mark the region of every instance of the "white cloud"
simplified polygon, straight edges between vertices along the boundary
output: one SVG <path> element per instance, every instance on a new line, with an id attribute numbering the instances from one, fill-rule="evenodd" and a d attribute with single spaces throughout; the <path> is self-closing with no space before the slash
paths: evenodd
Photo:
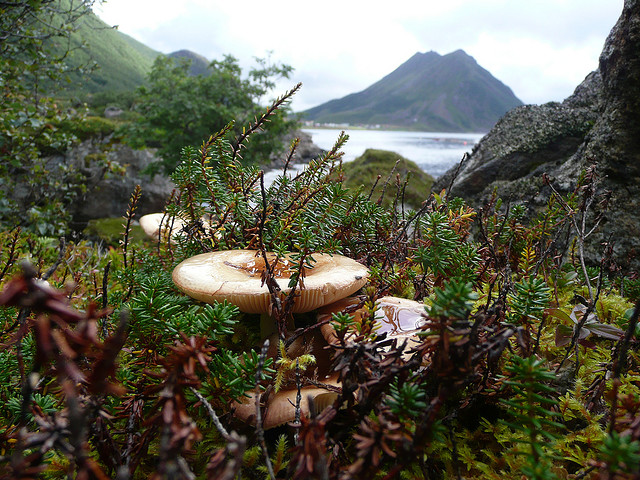
<path id="1" fill-rule="evenodd" d="M 273 50 L 272 59 L 292 65 L 295 69 L 294 79 L 280 83 L 285 89 L 302 80 L 305 85 L 294 101 L 294 109 L 301 110 L 363 89 L 392 71 L 418 51 L 432 50 L 445 54 L 460 48 L 476 58 L 477 62 L 510 87 L 525 102 L 538 103 L 565 98 L 589 72 L 597 67 L 597 60 L 606 36 L 622 10 L 623 0 L 539 0 L 526 2 L 517 0 L 419 0 L 399 2 L 383 2 L 356 0 L 326 0 L 320 3 L 285 0 L 246 0 L 240 3 L 218 0 L 185 0 L 179 2 L 164 0 L 111 0 L 96 9 L 106 23 L 120 24 L 120 30 L 164 53 L 186 48 L 212 59 L 227 53 L 234 54 L 246 68 L 255 56 L 263 57 Z"/>

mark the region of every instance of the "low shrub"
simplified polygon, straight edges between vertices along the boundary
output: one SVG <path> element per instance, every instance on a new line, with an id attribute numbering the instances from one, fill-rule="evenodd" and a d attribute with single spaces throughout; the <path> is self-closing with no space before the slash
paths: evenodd
<path id="1" fill-rule="evenodd" d="M 554 198 L 538 220 L 523 225 L 522 207 L 507 207 L 493 197 L 478 211 L 441 192 L 429 196 L 415 212 L 384 208 L 362 191 L 347 189 L 335 179 L 341 177 L 340 150 L 347 136 L 296 176 L 285 171 L 270 185 L 265 185 L 262 171 L 239 162 L 239 152 L 275 111 L 277 104 L 232 142 L 225 141 L 226 128 L 196 148 L 186 148 L 173 177 L 177 187 L 166 212 L 183 223 L 171 241 L 134 242 L 132 231 L 141 190 L 133 192 L 117 248 L 99 249 L 86 242 L 66 243 L 15 229 L 0 234 L 0 439 L 0 470 L 6 478 L 22 478 L 42 469 L 49 478 L 66 477 L 295 478 L 637 478 L 640 432 L 636 423 L 640 400 L 637 306 L 631 312 L 620 280 L 604 284 L 602 271 L 589 272 L 581 254 L 570 250 L 585 234 L 573 220 L 591 203 L 581 201 L 593 176 L 585 175 L 572 198 Z M 173 284 L 172 271 L 179 262 L 198 253 L 247 248 L 268 261 L 267 251 L 289 260 L 287 286 L 269 261 L 254 273 L 269 290 L 270 315 L 242 313 L 229 302 L 205 304 L 182 294 Z M 346 255 L 370 270 L 369 281 L 353 300 L 353 306 L 332 317 L 336 335 L 329 345 L 316 335 L 321 327 L 314 312 L 294 313 L 293 307 L 316 252 Z M 387 295 L 408 297 L 424 304 L 421 326 L 414 341 L 393 338 L 376 330 L 376 301 Z M 263 424 L 273 397 L 280 388 L 295 392 L 288 407 L 299 412 L 293 421 L 265 431 Z M 330 389 L 327 402 L 312 401 L 307 414 L 302 414 L 302 387 Z M 257 421 L 242 422 L 232 415 L 244 401 Z M 277 332 L 264 341 L 261 326 L 264 322 L 277 324 Z M 339 385 L 328 385 L 327 371 Z"/>

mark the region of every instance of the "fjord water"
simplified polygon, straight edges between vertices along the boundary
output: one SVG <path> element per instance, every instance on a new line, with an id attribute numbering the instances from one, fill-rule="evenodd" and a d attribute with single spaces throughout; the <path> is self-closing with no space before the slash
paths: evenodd
<path id="1" fill-rule="evenodd" d="M 344 161 L 350 161 L 363 154 L 365 150 L 369 148 L 393 151 L 408 159 L 413 161 L 423 170 L 436 178 L 442 175 L 452 166 L 457 164 L 462 158 L 465 152 L 471 152 L 472 148 L 482 137 L 484 133 L 452 133 L 380 130 L 344 129 L 349 136 L 349 140 L 343 148 L 344 154 Z M 311 135 L 314 143 L 325 150 L 332 148 L 342 130 L 338 129 L 328 129 L 304 128 L 303 130 Z"/>

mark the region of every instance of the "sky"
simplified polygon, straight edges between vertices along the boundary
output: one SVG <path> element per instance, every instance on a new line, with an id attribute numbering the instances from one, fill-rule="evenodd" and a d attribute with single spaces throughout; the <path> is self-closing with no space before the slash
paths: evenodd
<path id="1" fill-rule="evenodd" d="M 624 0 L 399 0 L 393 1 L 363 0 L 243 0 L 238 2 L 225 0 L 109 0 L 94 7 L 95 13 L 107 23 L 154 49 L 167 54 L 182 49 L 191 50 L 211 60 L 232 54 L 246 71 L 254 64 L 254 58 L 269 57 L 271 62 L 287 64 L 295 68 L 292 77 L 278 82 L 274 96 L 283 93 L 300 81 L 304 85 L 291 104 L 294 111 L 302 111 L 330 100 L 363 90 L 397 68 L 417 52 L 434 51 L 443 55 L 461 48 L 493 75 L 508 86 L 524 103 L 535 104 L 562 100 L 570 95 L 587 74 L 596 69 L 605 39 L 621 13 Z"/>

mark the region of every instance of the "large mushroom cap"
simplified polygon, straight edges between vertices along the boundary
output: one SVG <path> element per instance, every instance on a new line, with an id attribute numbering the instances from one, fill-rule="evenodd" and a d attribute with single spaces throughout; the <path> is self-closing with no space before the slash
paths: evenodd
<path id="1" fill-rule="evenodd" d="M 238 306 L 241 311 L 248 313 L 266 313 L 271 299 L 267 286 L 262 284 L 262 276 L 265 266 L 264 260 L 256 251 L 246 250 L 229 250 L 200 254 L 183 261 L 173 271 L 173 281 L 180 290 L 193 298 L 209 303 L 226 300 Z M 302 287 L 296 292 L 299 296 L 294 303 L 293 312 L 298 313 L 310 311 L 350 295 L 360 289 L 367 282 L 368 270 L 364 266 L 349 258 L 339 255 L 314 253 L 312 268 L 306 268 Z M 279 260 L 275 268 L 275 277 L 284 295 L 291 290 L 288 285 L 291 274 L 292 262 L 287 258 Z M 275 260 L 275 254 L 267 254 L 271 266 Z"/>
<path id="2" fill-rule="evenodd" d="M 412 300 L 390 296 L 380 298 L 376 303 L 377 309 L 375 314 L 376 330 L 378 334 L 387 333 L 388 338 L 413 338 L 417 339 L 417 334 L 426 321 L 426 316 L 424 304 Z M 344 312 L 352 314 L 356 322 L 360 322 L 364 308 L 357 308 L 361 300 L 356 297 L 349 297 L 340 300 L 333 304 L 326 306 L 318 310 L 318 321 L 320 322 L 331 319 L 334 313 Z M 335 330 L 331 324 L 327 323 L 320 327 L 322 334 L 329 343 L 336 344 L 338 340 Z"/>
<path id="3" fill-rule="evenodd" d="M 298 392 L 297 388 L 290 388 L 271 395 L 267 403 L 267 407 L 263 419 L 263 429 L 270 429 L 295 420 L 295 407 Z M 306 386 L 300 389 L 301 396 L 300 407 L 300 413 L 308 417 L 310 411 L 309 398 L 312 398 L 317 412 L 321 411 L 328 406 L 333 404 L 339 395 L 336 390 L 319 386 Z M 234 404 L 234 415 L 242 420 L 251 424 L 255 424 L 256 416 L 256 392 L 247 392 L 248 398 L 241 403 Z M 322 381 L 329 387 L 340 387 L 335 375 Z"/>

